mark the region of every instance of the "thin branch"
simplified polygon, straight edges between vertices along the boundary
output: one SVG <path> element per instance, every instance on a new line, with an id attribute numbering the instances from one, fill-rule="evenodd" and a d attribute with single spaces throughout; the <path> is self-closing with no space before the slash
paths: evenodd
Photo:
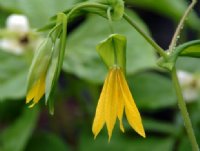
<path id="1" fill-rule="evenodd" d="M 155 42 L 154 41 L 154 40 L 145 33 L 136 23 L 132 20 L 131 19 L 128 15 L 124 13 L 123 18 L 131 25 L 145 38 L 147 42 L 153 46 L 159 55 L 165 58 L 166 60 L 167 56 L 167 55 L 161 47 Z"/>
<path id="2" fill-rule="evenodd" d="M 182 29 L 183 29 L 184 23 L 187 17 L 193 8 L 194 6 L 197 2 L 197 0 L 192 0 L 191 4 L 189 5 L 182 17 L 178 25 L 173 37 L 169 47 L 169 52 L 171 53 L 174 49 L 176 46 L 178 39 L 179 36 Z"/>

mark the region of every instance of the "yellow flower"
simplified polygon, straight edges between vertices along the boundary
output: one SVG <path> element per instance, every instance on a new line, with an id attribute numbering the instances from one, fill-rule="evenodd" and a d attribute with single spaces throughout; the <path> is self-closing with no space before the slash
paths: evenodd
<path id="1" fill-rule="evenodd" d="M 31 108 L 32 107 L 37 103 L 38 103 L 40 99 L 41 99 L 44 94 L 45 90 L 45 78 L 46 74 L 42 74 L 40 77 L 35 83 L 32 87 L 28 92 L 26 98 L 26 103 L 30 103 L 32 100 L 32 103 L 29 107 Z"/>
<path id="2" fill-rule="evenodd" d="M 117 118 L 119 119 L 121 132 L 124 132 L 124 129 L 122 121 L 122 120 L 124 109 L 128 122 L 135 131 L 142 136 L 146 138 L 145 133 L 140 115 L 140 114 L 133 99 L 124 75 L 122 70 L 118 67 L 113 67 L 109 72 L 107 76 L 100 96 L 96 110 L 96 112 L 93 124 L 92 130 L 95 138 L 106 123 L 109 139 L 110 140 L 115 123 Z"/>

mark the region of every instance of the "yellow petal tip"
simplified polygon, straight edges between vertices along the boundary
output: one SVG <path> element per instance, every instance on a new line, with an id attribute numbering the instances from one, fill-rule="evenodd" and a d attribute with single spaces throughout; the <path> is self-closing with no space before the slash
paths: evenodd
<path id="1" fill-rule="evenodd" d="M 143 134 L 139 134 L 144 138 L 146 138 L 146 134 L 145 133 L 141 133 Z"/>
<path id="2" fill-rule="evenodd" d="M 33 104 L 29 105 L 28 108 L 33 108 L 35 104 L 34 102 Z"/>
<path id="3" fill-rule="evenodd" d="M 144 138 L 146 138 L 146 135 L 144 129 L 141 130 L 136 132 L 138 133 L 138 134 Z"/>
<path id="4" fill-rule="evenodd" d="M 125 132 L 124 128 L 120 128 L 123 133 Z"/>

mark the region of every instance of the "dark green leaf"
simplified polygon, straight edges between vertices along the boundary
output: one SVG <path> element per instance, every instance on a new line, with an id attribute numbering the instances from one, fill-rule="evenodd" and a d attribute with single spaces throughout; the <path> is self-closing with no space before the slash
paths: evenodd
<path id="1" fill-rule="evenodd" d="M 180 132 L 177 129 L 177 127 L 171 123 L 169 123 L 161 121 L 155 120 L 156 119 L 143 118 L 143 123 L 146 131 L 149 132 L 147 131 L 154 132 L 158 132 L 164 134 L 169 134 L 174 135 L 178 132 Z"/>
<path id="2" fill-rule="evenodd" d="M 132 5 L 135 7 L 137 6 L 142 8 L 146 10 L 148 9 L 159 14 L 163 14 L 163 15 L 173 19 L 173 20 L 178 21 L 179 21 L 182 16 L 187 8 L 188 7 L 188 3 L 184 0 L 158 0 L 160 1 L 154 0 L 126 0 L 127 3 Z M 200 27 L 200 21 L 196 13 L 194 12 L 192 12 L 189 17 L 188 16 L 187 22 L 191 27 L 199 31 L 200 30 L 199 25 Z M 166 9 L 163 9 L 164 8 Z"/>
<path id="3" fill-rule="evenodd" d="M 32 109 L 30 109 L 26 108 L 23 112 L 21 116 L 11 125 L 2 132 L 1 131 L 0 138 L 0 150 L 3 151 L 23 151 L 26 145 L 26 144 L 32 133 L 34 128 L 37 121 L 38 113 L 38 108 L 36 107 Z"/>
<path id="4" fill-rule="evenodd" d="M 191 72 L 200 72 L 200 68 L 199 63 L 200 65 L 200 59 L 198 58 L 184 57 L 179 57 L 177 61 L 177 68 L 180 70 L 185 70 Z"/>
<path id="5" fill-rule="evenodd" d="M 155 109 L 173 106 L 176 104 L 176 97 L 174 89 L 171 80 L 161 75 L 154 73 L 142 73 L 134 76 L 129 77 L 128 79 L 129 85 L 130 83 L 130 88 L 137 104 L 139 108 L 150 109 Z"/>
<path id="6" fill-rule="evenodd" d="M 183 138 L 182 136 L 178 149 L 178 151 L 188 151 L 192 150 L 191 144 L 190 143 L 187 137 L 185 135 Z"/>
<path id="7" fill-rule="evenodd" d="M 195 40 L 193 41 L 187 42 L 177 47 L 175 51 L 176 51 L 178 52 L 180 56 L 195 57 L 199 58 L 200 56 L 200 40 Z"/>
<path id="8" fill-rule="evenodd" d="M 80 139 L 79 151 L 104 151 L 123 151 L 121 150 L 128 151 L 147 151 L 151 150 L 156 151 L 171 151 L 173 147 L 174 140 L 171 138 L 170 137 L 166 138 L 160 138 L 152 137 L 148 136 L 148 137 L 144 139 L 138 136 L 136 137 L 124 137 L 126 136 L 125 134 L 117 135 L 114 134 L 112 137 L 110 142 L 108 144 L 108 136 L 104 133 L 102 134 L 97 136 L 97 137 L 94 141 L 93 137 L 86 134 L 82 134 L 81 141 Z"/>
<path id="9" fill-rule="evenodd" d="M 45 132 L 38 134 L 37 134 L 33 136 L 33 137 L 29 142 L 28 146 L 27 146 L 25 151 L 67 151 L 69 150 L 66 145 L 64 141 L 54 134 L 48 133 L 43 133 Z"/>
<path id="10" fill-rule="evenodd" d="M 14 12 L 19 11 L 24 14 L 28 16 L 29 20 L 30 20 L 31 26 L 36 27 L 40 27 L 46 25 L 50 17 L 61 11 L 63 11 L 70 7 L 72 5 L 81 0 L 68 0 L 66 1 L 60 0 L 21 0 L 0 0 L 0 3 L 1 7 L 9 9 L 14 10 Z"/>
<path id="11" fill-rule="evenodd" d="M 15 99 L 24 97 L 26 92 L 26 79 L 28 71 L 29 63 L 27 56 L 17 56 L 9 53 L 3 52 L 1 49 L 0 51 L 0 93 L 0 100 L 11 99 L 15 98 Z"/>

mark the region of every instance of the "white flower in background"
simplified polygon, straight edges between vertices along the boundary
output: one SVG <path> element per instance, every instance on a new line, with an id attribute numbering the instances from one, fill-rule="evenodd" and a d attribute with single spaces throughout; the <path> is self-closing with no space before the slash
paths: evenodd
<path id="1" fill-rule="evenodd" d="M 5 31 L 9 32 L 10 33 L 14 36 L 6 36 L 2 39 L 0 39 L 0 48 L 5 51 L 20 55 L 21 54 L 25 51 L 25 47 L 28 42 L 28 34 L 30 30 L 29 26 L 29 22 L 26 16 L 22 15 L 12 14 L 14 15 L 9 16 L 7 19 L 6 23 L 6 27 Z"/>
<path id="2" fill-rule="evenodd" d="M 28 33 L 30 29 L 29 28 L 29 22 L 26 16 L 22 15 L 18 15 L 15 14 L 11 15 L 7 18 L 6 25 L 7 29 L 14 32 L 18 32 L 22 34 L 24 34 Z"/>
<path id="3" fill-rule="evenodd" d="M 179 70 L 180 71 L 177 71 L 178 78 L 183 92 L 183 96 L 185 100 L 185 101 L 190 102 L 197 100 L 199 98 L 200 82 L 200 78 L 196 76 L 195 75 L 188 72 Z"/>

